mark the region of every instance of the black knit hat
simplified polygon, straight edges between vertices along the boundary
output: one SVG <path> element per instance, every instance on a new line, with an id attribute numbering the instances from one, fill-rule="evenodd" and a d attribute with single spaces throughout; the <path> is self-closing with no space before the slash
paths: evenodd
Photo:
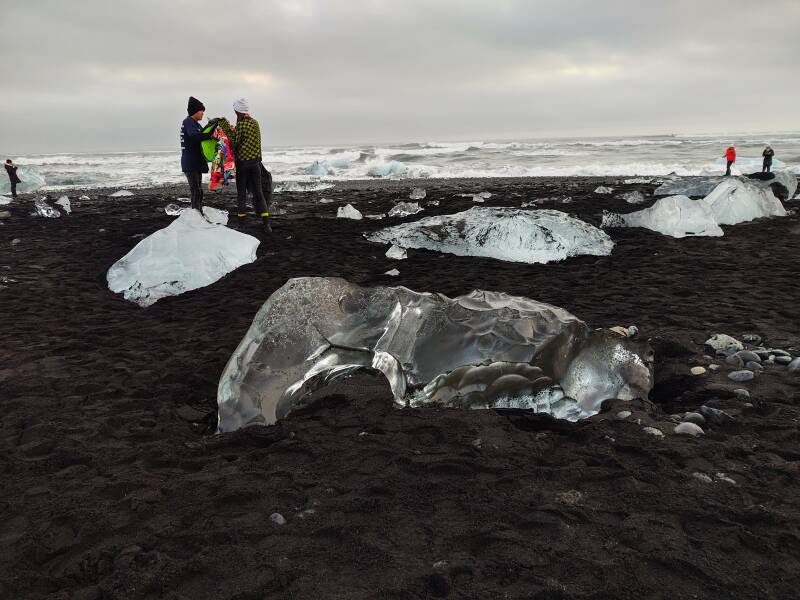
<path id="1" fill-rule="evenodd" d="M 190 96 L 188 101 L 188 105 L 187 109 L 189 115 L 192 115 L 199 111 L 205 111 L 205 107 L 202 102 L 195 98 Z"/>

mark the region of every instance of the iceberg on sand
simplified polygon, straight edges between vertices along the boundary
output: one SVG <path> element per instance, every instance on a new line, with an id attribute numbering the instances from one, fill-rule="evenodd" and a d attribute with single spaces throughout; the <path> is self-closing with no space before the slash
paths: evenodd
<path id="1" fill-rule="evenodd" d="M 310 394 L 337 378 L 361 369 L 375 369 L 387 377 L 396 407 L 446 406 L 460 408 L 517 407 L 546 411 L 555 416 L 574 420 L 595 414 L 604 399 L 646 398 L 653 384 L 652 351 L 648 344 L 605 330 L 593 330 L 566 310 L 529 299 L 497 292 L 477 291 L 452 299 L 440 294 L 418 293 L 403 287 L 362 288 L 339 278 L 299 278 L 290 280 L 267 299 L 227 364 L 218 385 L 219 432 L 229 432 L 251 424 L 270 424 L 310 402 Z"/>
<path id="2" fill-rule="evenodd" d="M 170 225 L 141 240 L 131 251 L 109 268 L 107 275 L 109 289 L 116 293 L 123 293 L 125 299 L 146 307 L 163 298 L 210 285 L 237 268 L 255 260 L 259 240 L 251 236 L 229 229 L 223 225 L 209 222 L 195 210 L 184 210 Z"/>
<path id="3" fill-rule="evenodd" d="M 734 178 L 727 178 L 720 183 L 704 199 L 694 200 L 684 195 L 662 198 L 649 208 L 629 214 L 617 214 L 604 212 L 602 227 L 642 227 L 670 236 L 679 238 L 689 236 L 720 236 L 724 234 L 719 225 L 732 225 L 760 218 L 774 216 L 785 216 L 786 212 L 782 204 L 768 188 L 756 186 L 751 181 Z"/>
<path id="4" fill-rule="evenodd" d="M 403 248 L 422 248 L 462 256 L 478 256 L 513 262 L 542 263 L 563 260 L 571 256 L 586 255 L 604 256 L 610 254 L 614 245 L 609 236 L 599 229 L 559 211 L 551 210 L 526 210 L 502 207 L 474 207 L 469 210 L 454 214 L 428 217 L 420 220 L 392 226 L 367 235 L 370 241 L 396 245 Z"/>

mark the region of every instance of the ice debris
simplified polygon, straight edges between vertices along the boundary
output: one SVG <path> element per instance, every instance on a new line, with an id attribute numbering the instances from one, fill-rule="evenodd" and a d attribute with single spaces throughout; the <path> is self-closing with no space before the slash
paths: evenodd
<path id="1" fill-rule="evenodd" d="M 417 202 L 400 202 L 391 208 L 388 213 L 388 217 L 403 217 L 419 213 L 423 210 Z"/>
<path id="2" fill-rule="evenodd" d="M 403 287 L 361 287 L 339 278 L 307 278 L 291 279 L 264 303 L 224 370 L 218 387 L 219 432 L 231 431 L 250 424 L 270 424 L 308 402 L 308 395 L 336 378 L 364 368 L 382 371 L 389 383 L 397 406 L 449 406 L 463 408 L 498 406 L 534 408 L 573 419 L 597 413 L 602 400 L 646 398 L 653 384 L 652 350 L 647 343 L 620 336 L 603 329 L 593 330 L 564 309 L 525 298 L 497 292 L 477 291 L 452 299 L 440 294 L 418 293 Z"/>
<path id="3" fill-rule="evenodd" d="M 116 192 L 111 194 L 110 193 L 110 197 L 125 197 L 134 196 L 133 192 L 132 192 L 128 190 L 120 190 Z"/>
<path id="4" fill-rule="evenodd" d="M 360 211 L 359 211 L 354 207 L 350 204 L 343 207 L 339 207 L 337 211 L 337 218 L 344 218 L 356 220 L 361 220 L 363 217 Z"/>
<path id="5" fill-rule="evenodd" d="M 388 258 L 396 260 L 402 260 L 407 259 L 407 251 L 399 246 L 393 244 L 387 251 L 385 255 Z"/>
<path id="6" fill-rule="evenodd" d="M 595 194 L 598 194 L 605 195 L 613 193 L 613 188 L 606 186 L 598 186 L 594 191 Z"/>
<path id="7" fill-rule="evenodd" d="M 39 197 L 34 202 L 35 214 L 42 217 L 51 218 L 57 218 L 61 217 L 61 213 L 56 209 L 48 204 L 45 197 Z"/>
<path id="8" fill-rule="evenodd" d="M 629 204 L 640 204 L 646 201 L 645 196 L 641 192 L 637 191 L 631 191 L 621 194 L 619 197 L 624 200 Z"/>
<path id="9" fill-rule="evenodd" d="M 91 198 L 87 195 L 81 195 L 79 198 L 80 201 L 89 201 Z"/>
<path id="10" fill-rule="evenodd" d="M 64 195 L 59 198 L 54 204 L 61 206 L 66 214 L 71 214 L 72 210 L 70 201 L 68 196 Z"/>
<path id="11" fill-rule="evenodd" d="M 611 254 L 614 244 L 606 233 L 595 227 L 559 211 L 551 210 L 526 210 L 503 207 L 474 207 L 469 210 L 454 214 L 427 217 L 422 219 L 389 227 L 367 235 L 370 241 L 395 244 L 404 248 L 422 248 L 462 256 L 478 256 L 513 262 L 544 263 L 563 260 L 571 256 L 588 255 L 602 256 Z"/>
<path id="12" fill-rule="evenodd" d="M 184 210 L 169 226 L 157 231 L 139 242 L 135 247 L 108 270 L 107 281 L 111 291 L 124 294 L 125 299 L 146 307 L 163 298 L 210 285 L 228 273 L 255 260 L 259 240 L 251 236 L 229 229 L 223 225 L 211 223 L 196 210 Z"/>
<path id="13" fill-rule="evenodd" d="M 0 197 L 0 206 L 7 205 L 11 204 L 11 203 L 13 199 L 9 197 L 1 196 Z"/>
<path id="14" fill-rule="evenodd" d="M 180 214 L 185 208 L 178 205 L 174 203 L 171 203 L 164 207 L 165 213 L 170 216 L 176 216 Z"/>
<path id="15" fill-rule="evenodd" d="M 396 269 L 392 269 L 384 273 L 385 275 L 392 276 L 394 277 L 399 276 L 400 272 L 395 268 Z"/>
<path id="16" fill-rule="evenodd" d="M 335 184 L 325 183 L 289 181 L 277 185 L 274 189 L 274 193 L 293 192 L 309 192 L 326 190 L 335 187 Z"/>
<path id="17" fill-rule="evenodd" d="M 413 189 L 409 196 L 409 200 L 421 200 L 426 198 L 426 189 L 418 187 Z"/>

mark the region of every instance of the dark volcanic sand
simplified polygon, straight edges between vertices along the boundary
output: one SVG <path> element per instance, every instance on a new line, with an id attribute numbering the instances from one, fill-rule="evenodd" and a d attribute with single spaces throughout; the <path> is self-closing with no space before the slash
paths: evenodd
<path id="1" fill-rule="evenodd" d="M 348 201 L 365 213 L 385 211 L 419 182 L 339 184 L 333 191 L 278 195 L 290 214 L 275 219 L 273 237 L 264 239 L 258 260 L 210 286 L 142 309 L 108 292 L 104 272 L 141 238 L 171 222 L 160 209 L 185 189 L 139 190 L 134 198 L 74 200 L 74 215 L 56 220 L 30 217 L 31 196 L 11 207 L 12 216 L 0 225 L 0 275 L 16 279 L 0 291 L 0 467 L 0 598 L 179 598 L 183 599 L 628 598 L 794 598 L 800 585 L 800 377 L 774 365 L 750 384 L 731 384 L 727 368 L 695 378 L 687 372 L 695 364 L 709 365 L 702 343 L 710 333 L 760 333 L 768 346 L 800 351 L 798 271 L 800 220 L 796 215 L 725 228 L 725 238 L 672 239 L 641 229 L 610 230 L 617 245 L 612 256 L 579 258 L 552 265 L 527 265 L 409 250 L 409 260 L 394 263 L 360 234 L 399 220 L 355 222 L 330 217 Z M 595 327 L 636 324 L 657 348 L 657 384 L 649 400 L 630 403 L 632 418 L 615 421 L 620 402 L 588 421 L 574 425 L 519 411 L 394 410 L 387 385 L 369 373 L 335 385 L 314 407 L 273 426 L 214 436 L 216 386 L 222 370 L 262 302 L 289 278 L 308 275 L 340 276 L 363 285 L 396 285 L 454 295 L 481 288 L 520 294 L 566 308 Z M 474 205 L 456 194 L 487 189 L 494 194 L 485 206 L 515 206 L 539 196 L 571 195 L 574 203 L 554 206 L 598 225 L 602 209 L 636 210 L 620 200 L 591 194 L 599 183 L 617 185 L 615 178 L 425 181 L 429 200 L 442 200 L 423 214 L 454 212 Z M 673 434 L 669 414 L 697 409 L 702 404 L 723 408 L 736 418 L 732 423 L 708 426 L 700 439 Z M 233 197 L 208 194 L 208 204 L 229 208 Z M 752 391 L 751 407 L 731 392 L 740 386 Z M 649 424 L 667 433 L 661 440 L 642 431 Z M 287 519 L 283 526 L 269 520 L 276 511 Z M 335 198 L 336 204 L 317 204 L 319 197 Z M 615 186 L 648 191 L 654 186 Z M 398 278 L 382 275 L 396 266 Z"/>

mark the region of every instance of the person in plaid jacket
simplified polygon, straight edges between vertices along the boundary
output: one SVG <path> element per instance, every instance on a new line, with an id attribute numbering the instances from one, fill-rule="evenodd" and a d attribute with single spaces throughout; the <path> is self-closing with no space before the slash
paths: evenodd
<path id="1" fill-rule="evenodd" d="M 240 98 L 232 104 L 237 117 L 237 122 L 231 140 L 235 159 L 238 206 L 238 223 L 243 223 L 247 215 L 247 195 L 248 189 L 252 195 L 255 214 L 261 217 L 263 226 L 266 231 L 271 231 L 269 220 L 269 214 L 263 192 L 261 178 L 261 137 L 259 123 L 249 115 L 249 106 L 245 98 Z"/>

